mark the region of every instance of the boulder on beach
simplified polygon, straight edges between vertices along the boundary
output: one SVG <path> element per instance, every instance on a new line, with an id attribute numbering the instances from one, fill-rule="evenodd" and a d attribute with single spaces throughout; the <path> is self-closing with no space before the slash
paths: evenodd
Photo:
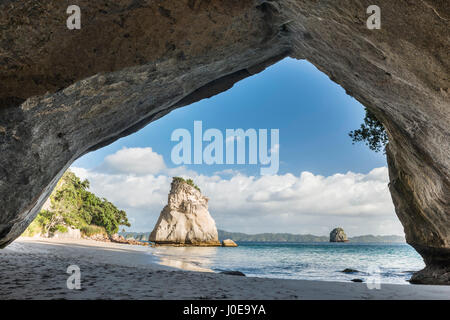
<path id="1" fill-rule="evenodd" d="M 237 276 L 245 276 L 245 274 L 240 271 L 223 271 L 219 273 L 223 274 Z"/>
<path id="2" fill-rule="evenodd" d="M 230 239 L 226 239 L 222 241 L 222 246 L 225 247 L 235 247 L 239 246 L 232 240 Z"/>
<path id="3" fill-rule="evenodd" d="M 208 210 L 208 198 L 202 195 L 199 188 L 190 180 L 185 181 L 184 179 L 175 177 L 171 184 L 171 189 L 168 198 L 168 204 L 164 207 L 156 224 L 148 239 L 158 245 L 181 245 L 204 246 L 220 246 L 217 229 L 215 223 Z"/>
<path id="4" fill-rule="evenodd" d="M 330 242 L 348 242 L 348 240 L 347 236 L 344 231 L 343 228 L 338 227 L 338 228 L 333 229 L 330 234 Z"/>
<path id="5" fill-rule="evenodd" d="M 123 236 L 116 233 L 116 234 L 109 235 L 111 236 L 109 237 L 112 242 L 125 243 L 126 243 L 128 239 L 127 239 Z"/>

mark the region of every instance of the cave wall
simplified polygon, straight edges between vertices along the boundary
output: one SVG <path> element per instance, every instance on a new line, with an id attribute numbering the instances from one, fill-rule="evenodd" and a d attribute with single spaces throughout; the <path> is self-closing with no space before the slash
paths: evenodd
<path id="1" fill-rule="evenodd" d="M 309 60 L 360 102 L 376 114 L 386 128 L 389 138 L 387 153 L 390 181 L 389 187 L 397 214 L 404 228 L 406 239 L 424 258 L 427 269 L 413 276 L 412 281 L 418 283 L 450 283 L 450 93 L 449 88 L 450 36 L 449 31 L 450 5 L 449 1 L 376 1 L 381 9 L 381 30 L 369 30 L 365 25 L 365 9 L 374 1 L 321 1 L 317 2 L 283 1 L 279 10 L 288 22 L 286 27 L 292 35 L 293 51 L 291 56 Z"/>
<path id="2" fill-rule="evenodd" d="M 407 240 L 424 258 L 427 268 L 412 279 L 419 283 L 450 283 L 450 151 L 449 32 L 450 6 L 447 0 L 377 1 L 381 9 L 381 30 L 368 30 L 366 9 L 372 1 L 351 0 L 319 1 L 206 0 L 154 1 L 147 0 L 75 1 L 82 11 L 81 30 L 68 30 L 65 23 L 67 3 L 59 1 L 8 0 L 0 3 L 0 176 L 0 246 L 5 246 L 19 236 L 35 216 L 60 176 L 75 159 L 135 131 L 172 110 L 226 90 L 239 80 L 257 73 L 286 56 L 307 59 L 378 116 L 387 130 L 390 142 L 387 150 L 391 193 L 397 214 L 404 227 Z"/>

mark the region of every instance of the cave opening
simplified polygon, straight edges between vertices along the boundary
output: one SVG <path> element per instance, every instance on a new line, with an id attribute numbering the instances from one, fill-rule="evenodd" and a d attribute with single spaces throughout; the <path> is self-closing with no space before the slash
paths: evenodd
<path id="1" fill-rule="evenodd" d="M 210 200 L 209 209 L 216 222 L 221 237 L 245 234 L 267 241 L 262 235 L 272 234 L 272 240 L 289 242 L 293 235 L 310 235 L 314 241 L 323 241 L 335 227 L 342 227 L 353 241 L 366 241 L 368 236 L 392 237 L 404 238 L 403 228 L 396 216 L 387 185 L 389 181 L 386 159 L 383 152 L 375 152 L 363 144 L 353 143 L 348 133 L 360 127 L 365 115 L 364 107 L 324 74 L 307 61 L 285 58 L 261 73 L 237 82 L 232 88 L 212 97 L 175 110 L 138 131 L 109 145 L 87 154 L 74 162 L 69 170 L 82 180 L 88 179 L 91 192 L 109 201 L 127 213 L 129 226 L 120 225 L 120 235 L 139 235 L 141 240 L 148 236 L 166 202 L 172 177 L 178 176 L 193 180 Z M 201 269 L 225 261 L 236 261 L 236 257 L 223 256 L 214 248 L 184 248 L 182 253 Z M 179 140 L 173 139 L 174 133 L 180 130 L 193 134 L 188 146 L 191 162 L 180 163 L 174 160 L 174 150 Z M 260 133 L 264 130 L 266 134 L 264 147 L 271 158 L 278 157 L 277 172 L 266 176 L 261 169 L 267 165 L 255 160 L 261 151 Z M 404 263 L 418 270 L 424 266 L 420 256 L 406 244 L 400 251 L 406 259 L 388 267 L 401 270 Z M 196 134 L 200 134 L 202 146 L 200 159 L 205 160 L 204 153 L 219 139 L 223 149 L 219 153 L 223 161 L 218 161 L 218 148 L 213 148 L 214 161 L 195 161 Z M 167 266 L 186 266 L 175 258 L 179 254 L 160 247 L 157 252 Z M 227 161 L 229 130 L 241 130 L 242 135 L 234 137 L 232 144 L 232 162 Z M 403 274 L 399 277 L 387 277 L 385 281 L 402 283 L 410 274 Z M 276 269 L 280 267 L 273 256 L 265 263 Z M 306 268 L 295 276 L 311 279 Z M 347 254 L 340 249 L 328 256 Z M 270 134 L 274 129 L 278 132 L 277 140 Z M 252 137 L 256 139 L 257 146 L 252 147 Z M 201 127 L 200 133 L 196 132 L 199 122 Z M 209 132 L 216 132 L 212 135 L 205 139 Z M 370 247 L 367 254 L 373 254 Z M 383 273 L 377 268 L 376 274 Z"/>
<path id="2" fill-rule="evenodd" d="M 0 101 L 0 188 L 2 212 L 0 222 L 0 248 L 5 247 L 21 234 L 37 214 L 64 171 L 69 167 L 92 182 L 91 189 L 112 199 L 136 218 L 138 214 L 133 208 L 148 207 L 148 199 L 164 199 L 168 194 L 160 186 L 167 177 L 175 175 L 194 176 L 205 187 L 204 192 L 217 195 L 214 206 L 221 200 L 224 207 L 237 213 L 219 221 L 221 226 L 243 230 L 250 227 L 263 231 L 264 222 L 272 230 L 303 232 L 302 227 L 314 224 L 312 218 L 321 214 L 326 217 L 321 224 L 337 225 L 332 217 L 351 216 L 351 207 L 367 213 L 365 224 L 354 225 L 355 230 L 372 227 L 370 211 L 383 211 L 368 199 L 375 199 L 363 187 L 379 191 L 381 198 L 392 199 L 405 232 L 407 242 L 420 253 L 427 265 L 423 272 L 415 274 L 415 283 L 449 284 L 449 229 L 448 66 L 447 7 L 441 2 L 381 2 L 383 27 L 375 30 L 366 25 L 367 9 L 363 3 L 336 4 L 301 1 L 258 2 L 250 1 L 235 2 L 165 3 L 163 10 L 157 2 L 148 5 L 122 3 L 113 11 L 98 10 L 103 4 L 83 6 L 83 17 L 93 17 L 86 32 L 61 29 L 65 19 L 47 19 L 65 12 L 65 4 L 40 6 L 41 14 L 26 14 L 36 11 L 33 0 L 16 7 L 7 1 L 2 19 L 4 27 L 2 87 Z M 375 114 L 389 133 L 390 143 L 386 149 L 391 197 L 386 192 L 386 162 L 367 168 L 373 159 L 354 154 L 338 141 L 326 143 L 337 137 L 347 137 L 348 131 L 358 128 L 362 115 L 352 128 L 337 120 L 346 113 L 345 107 L 324 109 L 305 102 L 311 92 L 325 100 L 316 90 L 302 92 L 300 87 L 290 87 L 300 101 L 313 108 L 288 108 L 287 95 L 274 84 L 258 91 L 258 97 L 271 101 L 268 93 L 279 90 L 265 111 L 262 103 L 241 96 L 242 106 L 231 100 L 214 113 L 225 119 L 239 106 L 232 118 L 237 122 L 230 127 L 212 119 L 205 120 L 205 128 L 222 131 L 231 128 L 280 129 L 280 169 L 273 178 L 258 176 L 259 164 L 211 169 L 197 165 L 171 166 L 167 149 L 158 145 L 157 137 L 169 136 L 173 128 L 164 131 L 163 121 L 178 114 L 185 120 L 176 129 L 190 129 L 194 119 L 182 110 L 199 108 L 201 116 L 213 113 L 200 108 L 209 101 L 218 101 L 259 77 L 246 78 L 221 95 L 162 117 L 175 108 L 190 104 L 199 99 L 211 96 L 286 56 L 309 60 Z M 148 142 L 121 146 L 120 150 L 101 148 L 153 121 L 151 125 L 129 138 Z M 322 110 L 320 115 L 294 113 L 298 109 Z M 291 220 L 301 209 L 313 214 L 302 214 L 303 221 Z M 393 225 L 377 222 L 381 231 L 391 230 Z M 234 191 L 253 185 L 251 195 Z M 265 116 L 275 123 L 250 122 Z M 159 126 L 160 130 L 143 138 L 142 134 Z M 73 164 L 80 156 L 98 148 L 100 153 L 91 153 Z M 351 173 L 338 164 L 352 164 Z M 254 207 L 242 208 L 242 198 Z M 290 127 L 280 119 L 284 115 L 291 123 Z M 352 147 L 371 153 L 360 144 Z M 144 176 L 153 176 L 151 183 L 140 178 Z M 340 208 L 341 212 L 330 213 L 330 208 Z M 283 82 L 286 88 L 297 82 Z M 321 196 L 314 198 L 314 186 Z M 245 210 L 256 215 L 244 217 Z M 332 125 L 342 123 L 341 131 Z M 123 165 L 124 158 L 134 166 Z M 147 227 L 134 220 L 134 226 Z M 335 121 L 324 121 L 326 114 Z M 152 166 L 140 164 L 141 158 Z M 102 191 L 97 186 L 110 186 Z M 302 188 L 307 181 L 311 188 Z"/>
<path id="3" fill-rule="evenodd" d="M 276 228 L 273 222 L 276 218 L 269 215 L 265 218 L 266 226 L 240 228 L 236 231 L 254 233 L 265 232 L 315 233 L 327 234 L 333 225 L 348 225 L 348 230 L 355 235 L 368 234 L 392 234 L 403 235 L 403 230 L 395 214 L 387 187 L 388 178 L 385 155 L 381 152 L 373 152 L 363 144 L 353 144 L 347 133 L 361 126 L 364 116 L 364 109 L 360 103 L 346 94 L 344 90 L 307 61 L 286 58 L 261 73 L 237 82 L 233 88 L 211 98 L 202 100 L 186 107 L 177 109 L 150 124 L 136 133 L 121 139 L 108 146 L 83 156 L 72 165 L 72 169 L 84 178 L 92 177 L 91 188 L 108 199 L 115 199 L 119 206 L 128 212 L 136 210 L 140 228 L 152 229 L 167 194 L 168 187 L 151 188 L 144 177 L 156 180 L 177 175 L 208 180 L 218 176 L 225 181 L 231 181 L 238 176 L 253 179 L 253 183 L 270 178 L 261 175 L 263 164 L 252 162 L 249 156 L 250 150 L 249 137 L 245 137 L 245 160 L 238 163 L 238 142 L 233 146 L 236 150 L 233 164 L 227 164 L 226 151 L 224 147 L 222 164 L 192 163 L 173 164 L 173 150 L 178 142 L 170 140 L 173 132 L 181 128 L 195 134 L 194 123 L 201 120 L 205 134 L 210 128 L 222 132 L 225 141 L 227 129 L 260 130 L 268 129 L 269 135 L 268 149 L 279 153 L 279 169 L 273 176 L 281 180 L 295 177 L 298 181 L 286 183 L 291 186 L 302 181 L 309 175 L 318 180 L 350 179 L 354 185 L 349 185 L 350 190 L 362 188 L 343 202 L 339 201 L 338 185 L 324 191 L 323 195 L 315 194 L 315 201 L 320 202 L 320 198 L 331 197 L 335 202 L 319 209 L 309 204 L 310 212 L 302 211 L 309 216 L 315 212 L 328 211 L 334 206 L 342 206 L 341 210 L 331 210 L 330 215 L 335 217 L 319 228 L 293 227 L 305 225 L 300 221 L 288 224 L 290 216 L 300 215 L 292 207 L 276 214 L 287 219 Z M 229 211 L 217 216 L 217 222 L 227 229 L 236 229 L 234 225 L 229 225 L 230 217 L 236 218 L 242 226 L 246 225 L 244 216 L 240 216 L 237 204 L 232 215 Z M 131 184 L 125 188 L 132 193 L 127 201 L 124 194 L 114 194 L 114 190 L 124 190 L 118 181 L 113 188 L 105 181 L 119 177 L 136 180 L 136 191 Z M 270 130 L 279 129 L 279 145 L 270 145 Z M 364 227 L 358 230 L 358 226 L 368 225 L 364 212 L 369 216 L 383 217 L 371 223 L 376 229 Z M 255 184 L 247 196 L 257 198 L 262 191 Z M 371 183 L 383 182 L 384 186 L 379 185 L 368 187 L 364 185 L 365 178 Z M 282 182 L 274 182 L 279 190 L 270 193 L 283 192 Z M 214 196 L 209 204 L 214 212 Z M 193 159 L 195 145 L 194 140 L 191 145 Z M 208 147 L 209 142 L 203 142 L 203 149 Z M 351 223 L 352 219 L 362 221 L 358 223 Z M 218 185 L 211 189 L 219 192 Z M 249 225 L 259 225 L 254 217 L 255 221 Z M 296 192 L 287 188 L 286 192 Z M 153 191 L 155 200 L 151 201 Z M 142 218 L 147 216 L 145 224 Z"/>
<path id="4" fill-rule="evenodd" d="M 233 182 L 239 177 L 244 177 L 251 181 L 245 194 L 248 199 L 261 197 L 267 202 L 278 200 L 280 208 L 283 201 L 269 198 L 282 197 L 281 192 L 295 192 L 292 186 L 307 181 L 310 176 L 325 188 L 321 194 L 316 190 L 309 201 L 323 204 L 316 208 L 310 203 L 305 210 L 293 209 L 304 206 L 292 200 L 292 206 L 279 209 L 273 204 L 264 210 L 263 218 L 255 216 L 244 217 L 237 203 L 232 209 L 224 210 L 229 199 L 221 199 L 221 214 L 217 214 L 216 222 L 226 229 L 249 233 L 276 232 L 328 234 L 333 225 L 348 225 L 347 230 L 353 235 L 372 234 L 390 234 L 403 235 L 403 229 L 395 214 L 387 187 L 388 177 L 385 155 L 381 152 L 374 152 L 362 144 L 352 144 L 349 132 L 359 127 L 364 117 L 364 108 L 359 102 L 347 95 L 343 89 L 305 60 L 286 58 L 258 74 L 240 81 L 232 88 L 215 96 L 175 110 L 135 133 L 78 159 L 70 168 L 82 177 L 91 180 L 91 188 L 112 201 L 129 213 L 132 220 L 137 221 L 141 232 L 152 228 L 164 203 L 169 186 L 151 185 L 156 181 L 163 185 L 170 176 L 181 175 L 199 179 L 211 188 L 211 192 L 220 192 L 220 182 Z M 268 130 L 268 150 L 279 154 L 279 170 L 272 176 L 274 187 L 270 187 L 270 195 L 262 195 L 265 191 L 258 188 L 258 182 L 272 178 L 261 174 L 261 169 L 266 165 L 251 160 L 249 135 L 245 137 L 245 158 L 238 163 L 238 141 L 235 146 L 234 162 L 227 162 L 226 148 L 222 151 L 223 163 L 182 163 L 178 165 L 173 162 L 173 150 L 178 142 L 171 140 L 172 133 L 179 129 L 188 130 L 194 138 L 196 121 L 202 124 L 203 134 L 212 129 L 223 133 L 223 146 L 227 145 L 226 130 Z M 330 214 L 331 218 L 321 227 L 307 228 L 302 220 L 293 223 L 292 217 L 301 216 L 302 211 L 306 216 Z M 270 130 L 279 130 L 279 143 L 271 145 Z M 270 208 L 277 211 L 277 215 L 283 222 L 276 225 L 277 218 L 267 213 Z M 195 140 L 190 144 L 193 161 L 195 150 Z M 212 212 L 216 211 L 213 195 L 210 204 Z M 345 188 L 351 195 L 339 194 Z M 203 152 L 210 142 L 203 141 Z M 368 217 L 377 217 L 369 224 Z M 326 205 L 322 199 L 331 198 Z M 332 179 L 343 180 L 333 184 Z M 347 179 L 351 180 L 350 185 L 345 185 Z M 229 224 L 236 218 L 236 225 Z M 116 180 L 114 185 L 109 185 L 112 180 Z M 124 188 L 131 194 L 125 195 Z M 214 186 L 213 179 L 219 179 Z"/>

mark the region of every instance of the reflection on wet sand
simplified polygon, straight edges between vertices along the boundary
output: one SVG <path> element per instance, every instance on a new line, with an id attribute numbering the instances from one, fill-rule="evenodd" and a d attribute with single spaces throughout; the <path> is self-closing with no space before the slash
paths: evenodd
<path id="1" fill-rule="evenodd" d="M 217 253 L 218 247 L 183 247 L 161 246 L 158 247 L 154 248 L 152 253 L 160 259 L 160 264 L 167 266 L 190 271 L 211 272 L 215 272 L 213 270 L 206 267 L 212 264 L 211 260 Z"/>

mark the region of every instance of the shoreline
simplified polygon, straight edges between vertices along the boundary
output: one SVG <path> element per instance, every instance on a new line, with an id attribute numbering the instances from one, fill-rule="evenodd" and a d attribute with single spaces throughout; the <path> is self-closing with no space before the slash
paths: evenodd
<path id="1" fill-rule="evenodd" d="M 179 270 L 179 266 L 158 263 L 159 258 L 150 253 L 149 247 L 126 244 L 99 242 L 92 240 L 70 240 L 19 238 L 6 248 L 0 251 L 0 299 L 240 299 L 331 299 L 445 299 L 450 299 L 450 286 L 381 284 L 380 290 L 375 289 L 369 290 L 365 283 L 361 283 L 306 280 L 296 280 L 233 276 L 202 270 L 191 271 Z M 78 264 L 81 272 L 81 290 L 69 290 L 65 284 L 69 276 L 66 272 L 68 265 Z"/>

